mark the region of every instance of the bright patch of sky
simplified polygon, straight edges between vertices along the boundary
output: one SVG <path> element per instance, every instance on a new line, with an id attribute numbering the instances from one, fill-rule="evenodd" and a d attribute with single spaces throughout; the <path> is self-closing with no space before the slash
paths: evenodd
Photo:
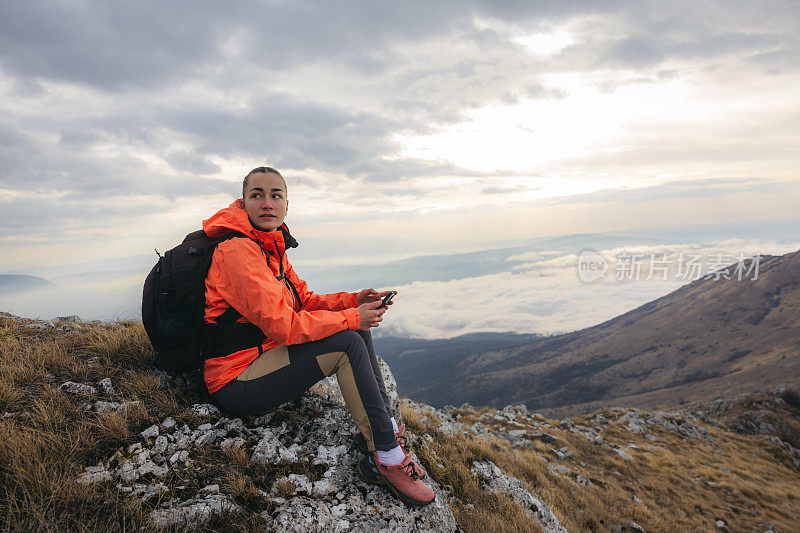
<path id="1" fill-rule="evenodd" d="M 536 55 L 551 55 L 561 51 L 566 47 L 574 42 L 574 37 L 565 29 L 561 28 L 547 33 L 533 33 L 515 38 L 514 40 L 527 48 Z"/>

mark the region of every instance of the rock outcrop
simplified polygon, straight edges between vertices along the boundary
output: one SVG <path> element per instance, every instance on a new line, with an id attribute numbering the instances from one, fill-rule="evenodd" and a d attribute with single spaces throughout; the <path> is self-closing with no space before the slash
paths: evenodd
<path id="1" fill-rule="evenodd" d="M 475 461 L 471 471 L 486 481 L 484 489 L 495 493 L 500 492 L 508 494 L 523 507 L 529 515 L 540 523 L 546 533 L 567 533 L 566 529 L 561 525 L 558 519 L 546 503 L 536 493 L 527 491 L 520 480 L 506 474 L 491 461 L 485 461 L 481 462 Z"/>
<path id="2" fill-rule="evenodd" d="M 77 480 L 81 483 L 113 481 L 119 490 L 149 502 L 159 502 L 149 515 L 155 528 L 192 525 L 216 513 L 242 511 L 242 506 L 217 483 L 211 483 L 187 496 L 173 493 L 163 481 L 173 470 L 191 468 L 201 447 L 243 451 L 251 462 L 279 466 L 286 474 L 273 480 L 271 487 L 261 487 L 258 492 L 264 510 L 260 512 L 268 530 L 295 531 L 392 531 L 457 531 L 457 525 L 448 505 L 448 496 L 429 476 L 426 480 L 437 495 L 434 503 L 419 509 L 410 509 L 383 488 L 365 483 L 358 477 L 355 467 L 361 455 L 353 439 L 356 429 L 342 401 L 338 385 L 333 378 L 328 378 L 293 402 L 246 424 L 242 419 L 226 417 L 211 404 L 196 404 L 189 410 L 202 421 L 195 426 L 179 425 L 171 417 L 142 431 L 138 441 L 95 466 L 89 467 Z M 387 367 L 383 364 L 385 382 L 397 414 L 399 402 L 394 381 Z M 72 384 L 66 387 L 78 394 L 87 390 Z M 114 386 L 108 381 L 103 386 Z"/>

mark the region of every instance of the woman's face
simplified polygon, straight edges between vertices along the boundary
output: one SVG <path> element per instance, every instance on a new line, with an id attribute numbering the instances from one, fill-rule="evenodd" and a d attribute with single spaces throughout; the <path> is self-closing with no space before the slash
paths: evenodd
<path id="1" fill-rule="evenodd" d="M 243 200 L 245 210 L 253 226 L 263 231 L 273 231 L 280 227 L 284 220 L 288 210 L 288 202 L 284 181 L 279 175 L 270 172 L 266 173 L 255 173 L 250 175 Z"/>

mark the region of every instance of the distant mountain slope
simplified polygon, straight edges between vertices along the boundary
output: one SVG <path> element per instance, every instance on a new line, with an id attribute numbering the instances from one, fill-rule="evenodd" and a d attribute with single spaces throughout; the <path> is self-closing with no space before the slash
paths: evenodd
<path id="1" fill-rule="evenodd" d="M 27 275 L 0 275 L 0 294 L 3 294 L 47 287 L 51 285 L 50 281 L 40 277 Z"/>
<path id="2" fill-rule="evenodd" d="M 406 388 L 427 386 L 442 380 L 442 369 L 456 366 L 467 355 L 482 353 L 489 350 L 508 349 L 528 344 L 541 336 L 533 334 L 478 332 L 447 339 L 413 339 L 389 336 L 374 337 L 375 351 L 389 364 L 398 383 L 404 383 L 400 388 L 401 393 L 405 394 Z M 432 362 L 435 368 L 430 368 Z"/>
<path id="3" fill-rule="evenodd" d="M 544 338 L 523 346 L 475 354 L 462 353 L 463 357 L 431 358 L 416 370 L 439 376 L 423 385 L 398 379 L 401 392 L 416 400 L 438 406 L 468 402 L 478 405 L 500 406 L 524 402 L 530 408 L 556 416 L 575 415 L 607 405 L 636 405 L 642 407 L 666 407 L 738 393 L 800 377 L 800 251 L 782 256 L 761 256 L 758 280 L 698 279 L 665 296 L 597 326 L 566 334 Z M 398 367 L 395 374 L 404 375 Z"/>

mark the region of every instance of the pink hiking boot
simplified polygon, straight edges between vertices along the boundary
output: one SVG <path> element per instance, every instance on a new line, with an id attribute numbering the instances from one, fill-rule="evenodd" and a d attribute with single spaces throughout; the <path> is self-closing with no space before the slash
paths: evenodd
<path id="1" fill-rule="evenodd" d="M 392 493 L 409 506 L 417 507 L 430 504 L 435 498 L 433 491 L 420 479 L 415 462 L 411 460 L 411 455 L 407 454 L 400 465 L 385 465 L 378 459 L 377 454 L 373 452 L 362 459 L 357 465 L 357 469 L 361 477 L 368 482 L 386 486 Z"/>
<path id="2" fill-rule="evenodd" d="M 411 452 L 408 444 L 408 440 L 404 433 L 406 425 L 404 423 L 400 425 L 395 433 L 398 443 L 403 451 L 404 455 L 409 456 Z M 366 441 L 362 434 L 358 432 L 355 436 L 356 443 L 358 447 L 365 455 L 370 454 Z M 423 478 L 427 475 L 425 471 L 418 463 L 412 461 L 413 464 L 418 477 Z"/>

